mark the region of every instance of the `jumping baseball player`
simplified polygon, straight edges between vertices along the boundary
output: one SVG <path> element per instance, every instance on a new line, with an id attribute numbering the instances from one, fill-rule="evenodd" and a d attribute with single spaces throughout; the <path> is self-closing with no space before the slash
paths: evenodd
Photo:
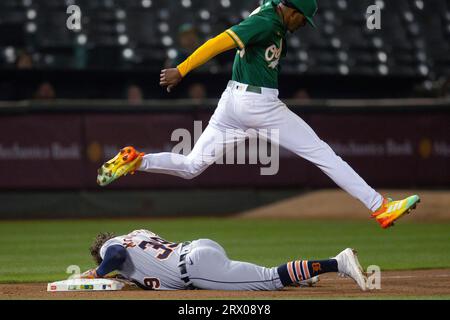
<path id="1" fill-rule="evenodd" d="M 264 136 L 268 130 L 279 130 L 279 139 L 275 142 L 267 134 L 264 138 L 269 139 L 315 164 L 339 186 L 364 204 L 372 213 L 382 228 L 388 228 L 403 215 L 410 212 L 420 200 L 418 196 L 414 195 L 399 201 L 385 198 L 368 185 L 364 180 L 323 141 L 314 132 L 305 122 L 278 99 L 278 76 L 280 69 L 280 61 L 286 54 L 286 32 L 294 32 L 308 23 L 315 28 L 313 17 L 317 10 L 316 0 L 267 0 L 245 20 L 206 42 L 182 63 L 175 68 L 161 70 L 160 83 L 169 93 L 188 73 L 224 51 L 237 49 L 233 67 L 232 76 L 207 127 L 196 143 L 191 153 L 187 156 L 173 153 L 144 154 L 137 151 L 132 147 L 127 147 L 121 150 L 118 155 L 103 165 L 98 172 L 97 182 L 102 186 L 106 185 L 124 175 L 138 171 L 169 174 L 188 179 L 194 178 L 223 155 L 216 150 L 227 150 L 244 141 L 249 136 L 248 129 L 252 129 Z"/>
<path id="2" fill-rule="evenodd" d="M 91 254 L 99 266 L 95 269 L 89 270 L 82 274 L 81 278 L 97 278 L 104 277 L 116 270 L 120 276 L 144 289 L 167 290 L 199 289 L 214 290 L 279 290 L 287 286 L 296 286 L 312 284 L 317 281 L 318 274 L 336 272 L 343 276 L 352 278 L 363 291 L 368 289 L 367 279 L 358 261 L 356 253 L 353 249 L 347 248 L 335 257 L 325 260 L 299 260 L 291 261 L 278 267 L 268 268 L 245 262 L 233 261 L 228 258 L 226 252 L 217 242 L 207 239 L 202 239 L 180 243 L 173 243 L 165 240 L 149 230 L 136 230 L 129 234 L 116 237 L 108 233 L 100 233 L 90 248 Z"/>

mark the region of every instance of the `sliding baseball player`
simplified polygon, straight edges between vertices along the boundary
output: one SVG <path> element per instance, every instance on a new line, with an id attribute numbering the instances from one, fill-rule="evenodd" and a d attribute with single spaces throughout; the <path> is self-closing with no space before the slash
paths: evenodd
<path id="1" fill-rule="evenodd" d="M 263 137 L 276 143 L 315 164 L 339 186 L 355 198 L 361 201 L 372 213 L 382 228 L 388 228 L 403 215 L 410 212 L 421 199 L 416 195 L 397 201 L 382 196 L 372 188 L 315 133 L 301 118 L 291 111 L 278 97 L 278 78 L 281 60 L 286 54 L 286 36 L 288 32 L 294 32 L 308 23 L 315 28 L 313 17 L 317 10 L 316 0 L 267 0 L 245 20 L 206 42 L 182 63 L 175 68 L 161 70 L 160 83 L 169 93 L 188 73 L 224 51 L 237 49 L 233 67 L 232 76 L 207 127 L 196 143 L 191 153 L 187 156 L 171 153 L 144 154 L 137 151 L 132 147 L 126 147 L 120 151 L 118 155 L 99 168 L 97 180 L 99 185 L 104 186 L 129 173 L 140 171 L 173 175 L 190 180 L 198 175 L 223 155 L 217 150 L 228 150 L 249 137 L 248 129 L 254 129 L 261 137 L 271 130 L 278 130 L 279 136 L 275 142 L 270 136 Z"/>
<path id="2" fill-rule="evenodd" d="M 94 241 L 90 249 L 91 254 L 99 267 L 84 272 L 81 278 L 99 278 L 106 277 L 115 270 L 120 276 L 144 289 L 153 290 L 174 290 L 195 289 L 218 290 L 279 290 L 288 286 L 311 286 L 318 281 L 318 276 L 324 273 L 335 272 L 350 278 L 364 291 L 368 289 L 367 278 L 360 265 L 355 250 L 347 248 L 333 258 L 322 260 L 297 260 L 288 262 L 277 267 L 267 268 L 250 263 L 230 260 L 225 251 L 217 242 L 207 239 L 202 239 L 180 243 L 173 243 L 165 240 L 153 232 L 146 230 L 135 230 L 129 234 L 116 237 L 109 233 L 100 233 Z"/>

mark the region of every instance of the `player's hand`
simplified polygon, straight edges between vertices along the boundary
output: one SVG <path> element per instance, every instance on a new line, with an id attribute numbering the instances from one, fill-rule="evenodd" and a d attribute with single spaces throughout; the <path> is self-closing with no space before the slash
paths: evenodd
<path id="1" fill-rule="evenodd" d="M 88 270 L 80 275 L 80 278 L 85 279 L 91 279 L 98 278 L 97 274 L 95 269 L 90 269 L 92 270 Z"/>
<path id="2" fill-rule="evenodd" d="M 167 69 L 163 69 L 160 74 L 160 85 L 164 87 L 167 87 L 167 92 L 171 92 L 172 88 L 174 88 L 182 79 L 182 77 L 180 73 L 177 68 L 171 68 Z"/>

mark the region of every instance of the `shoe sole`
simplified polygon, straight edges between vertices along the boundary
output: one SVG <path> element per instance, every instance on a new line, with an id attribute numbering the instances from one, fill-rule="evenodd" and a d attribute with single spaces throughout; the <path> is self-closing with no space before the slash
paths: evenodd
<path id="1" fill-rule="evenodd" d="M 360 279 L 356 279 L 348 275 L 351 278 L 356 282 L 362 291 L 366 291 L 367 287 L 367 280 L 364 272 L 362 267 L 359 262 L 357 255 L 357 251 L 355 249 L 351 249 L 351 254 L 349 251 L 348 255 L 350 255 L 351 266 L 354 272 L 356 271 L 357 272 L 355 273 L 360 275 Z"/>
<path id="2" fill-rule="evenodd" d="M 389 227 L 394 226 L 394 222 L 406 214 L 410 214 L 412 210 L 416 209 L 416 208 L 419 202 L 420 204 L 421 199 L 418 197 L 417 196 L 417 200 L 409 207 L 403 212 L 401 213 L 396 217 L 392 219 L 388 220 L 381 225 L 382 228 L 385 229 Z"/>
<path id="3" fill-rule="evenodd" d="M 134 158 L 129 159 L 129 155 L 124 153 L 127 153 L 124 147 L 115 157 L 103 164 L 101 168 L 96 172 L 98 173 L 97 180 L 97 184 L 101 186 L 105 186 L 111 183 L 119 178 L 119 177 L 128 175 L 127 173 L 123 174 L 121 173 L 124 166 L 127 165 L 133 165 L 139 158 L 140 153 L 136 152 L 137 156 Z M 117 166 L 117 167 L 114 173 L 109 168 L 112 166 Z"/>

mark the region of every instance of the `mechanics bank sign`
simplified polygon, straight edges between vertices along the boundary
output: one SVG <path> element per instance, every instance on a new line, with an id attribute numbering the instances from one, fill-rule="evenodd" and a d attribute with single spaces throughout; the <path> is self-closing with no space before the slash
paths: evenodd
<path id="1" fill-rule="evenodd" d="M 52 142 L 47 145 L 42 146 L 36 145 L 29 145 L 17 143 L 13 143 L 12 145 L 6 145 L 0 144 L 0 159 L 5 160 L 81 160 L 82 158 L 80 145 L 74 143 L 67 145 L 62 144 L 58 142 Z"/>

